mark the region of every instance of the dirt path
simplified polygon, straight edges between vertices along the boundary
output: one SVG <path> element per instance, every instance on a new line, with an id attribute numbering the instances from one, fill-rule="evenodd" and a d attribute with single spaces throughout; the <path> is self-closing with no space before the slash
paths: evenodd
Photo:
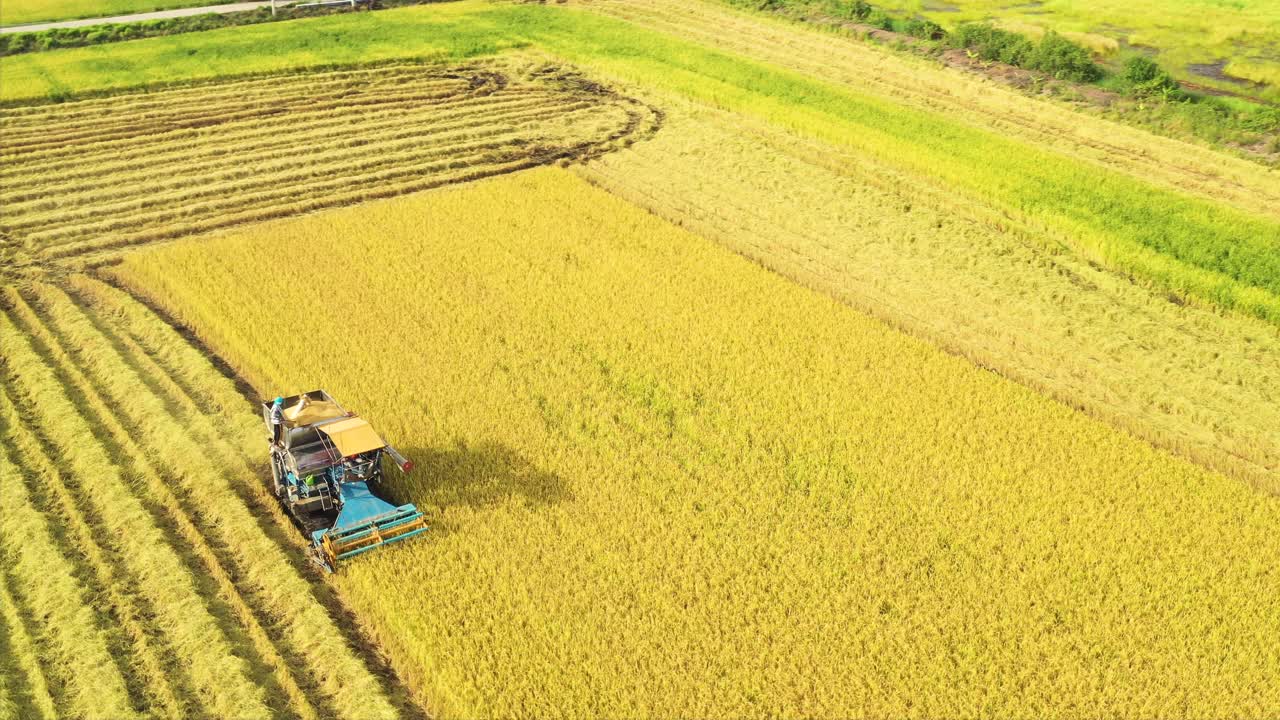
<path id="1" fill-rule="evenodd" d="M 253 10 L 271 5 L 271 0 L 256 0 L 256 1 L 166 10 L 117 16 L 6 26 L 0 27 L 0 34 L 43 31 L 47 30 L 90 26 L 103 24 L 126 23 L 175 18 L 207 14 L 226 14 Z M 282 1 L 281 5 L 288 4 Z"/>

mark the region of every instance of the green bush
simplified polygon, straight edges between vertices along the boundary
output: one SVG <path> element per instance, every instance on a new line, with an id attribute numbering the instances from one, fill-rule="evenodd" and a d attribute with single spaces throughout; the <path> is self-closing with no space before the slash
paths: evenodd
<path id="1" fill-rule="evenodd" d="M 938 40 L 943 38 L 946 34 L 943 28 L 932 20 L 913 18 L 906 23 L 904 27 L 904 32 L 914 37 L 929 40 Z"/>
<path id="2" fill-rule="evenodd" d="M 883 11 L 878 9 L 874 9 L 862 21 L 879 29 L 890 31 L 894 29 L 892 17 Z"/>
<path id="3" fill-rule="evenodd" d="M 1181 86 L 1171 75 L 1150 58 L 1143 55 L 1135 55 L 1126 59 L 1121 76 L 1128 87 L 1128 93 L 1140 97 L 1155 96 L 1170 98 L 1182 95 Z"/>
<path id="4" fill-rule="evenodd" d="M 1102 77 L 1102 71 L 1093 61 L 1091 54 L 1086 48 L 1073 42 L 1050 30 L 1045 35 L 1036 46 L 1025 66 L 1029 69 L 1042 71 L 1058 79 L 1085 83 L 1097 81 Z"/>
<path id="5" fill-rule="evenodd" d="M 1050 30 L 1037 44 L 1017 33 L 1000 29 L 989 23 L 963 23 L 950 37 L 952 45 L 969 50 L 981 59 L 995 61 L 1044 72 L 1056 78 L 1078 82 L 1094 82 L 1102 77 L 1102 71 L 1093 61 L 1088 50 Z"/>
<path id="6" fill-rule="evenodd" d="M 1280 108 L 1274 107 L 1261 107 L 1242 116 L 1240 123 L 1242 127 L 1250 131 L 1264 133 L 1280 131 Z"/>
<path id="7" fill-rule="evenodd" d="M 1021 35 L 1000 29 L 989 23 L 964 23 L 959 26 L 951 36 L 951 43 L 956 47 L 972 51 L 976 56 L 984 60 L 1002 62 L 1022 67 L 1035 49 L 1034 43 Z"/>

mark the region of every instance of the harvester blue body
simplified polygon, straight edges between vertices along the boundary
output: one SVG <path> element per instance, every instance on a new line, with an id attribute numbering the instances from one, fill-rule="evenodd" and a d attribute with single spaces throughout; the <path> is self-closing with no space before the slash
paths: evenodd
<path id="1" fill-rule="evenodd" d="M 374 494 L 373 489 L 383 478 L 382 458 L 391 458 L 403 473 L 411 470 L 412 464 L 377 435 L 366 421 L 347 411 L 322 389 L 263 404 L 263 415 L 271 444 L 273 488 L 280 502 L 311 540 L 313 560 L 331 572 L 340 562 L 382 546 L 424 533 L 427 528 L 423 515 L 413 504 L 395 506 Z"/>
<path id="2" fill-rule="evenodd" d="M 347 559 L 376 548 L 384 544 L 409 538 L 427 530 L 422 520 L 422 515 L 413 504 L 395 506 L 373 495 L 366 483 L 354 482 L 343 486 L 344 501 L 333 528 L 313 531 L 312 535 L 313 543 L 318 547 L 327 549 L 326 555 L 331 555 L 335 562 Z"/>

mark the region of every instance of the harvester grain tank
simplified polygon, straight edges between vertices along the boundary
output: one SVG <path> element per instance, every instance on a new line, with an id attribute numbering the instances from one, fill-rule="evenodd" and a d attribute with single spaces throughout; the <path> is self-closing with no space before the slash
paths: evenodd
<path id="1" fill-rule="evenodd" d="M 273 489 L 278 500 L 305 532 L 312 545 L 312 559 L 331 572 L 342 561 L 390 543 L 401 541 L 427 531 L 423 515 L 411 504 L 395 506 L 376 496 L 372 490 L 383 478 L 383 457 L 389 458 L 406 474 L 413 464 L 383 440 L 365 420 L 341 407 L 326 391 L 318 390 L 263 403 L 262 409 L 271 449 Z"/>

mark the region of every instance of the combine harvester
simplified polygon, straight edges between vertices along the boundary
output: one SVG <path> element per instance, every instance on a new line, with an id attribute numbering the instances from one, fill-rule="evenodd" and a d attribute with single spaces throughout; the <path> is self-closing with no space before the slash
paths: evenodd
<path id="1" fill-rule="evenodd" d="M 405 474 L 413 464 L 381 439 L 368 422 L 343 409 L 326 391 L 319 390 L 263 403 L 262 409 L 271 447 L 273 489 L 280 502 L 312 541 L 312 559 L 332 573 L 339 562 L 389 543 L 400 541 L 427 531 L 422 513 L 412 504 L 395 507 L 374 495 L 371 488 L 383 478 L 382 457 L 387 454 Z"/>

